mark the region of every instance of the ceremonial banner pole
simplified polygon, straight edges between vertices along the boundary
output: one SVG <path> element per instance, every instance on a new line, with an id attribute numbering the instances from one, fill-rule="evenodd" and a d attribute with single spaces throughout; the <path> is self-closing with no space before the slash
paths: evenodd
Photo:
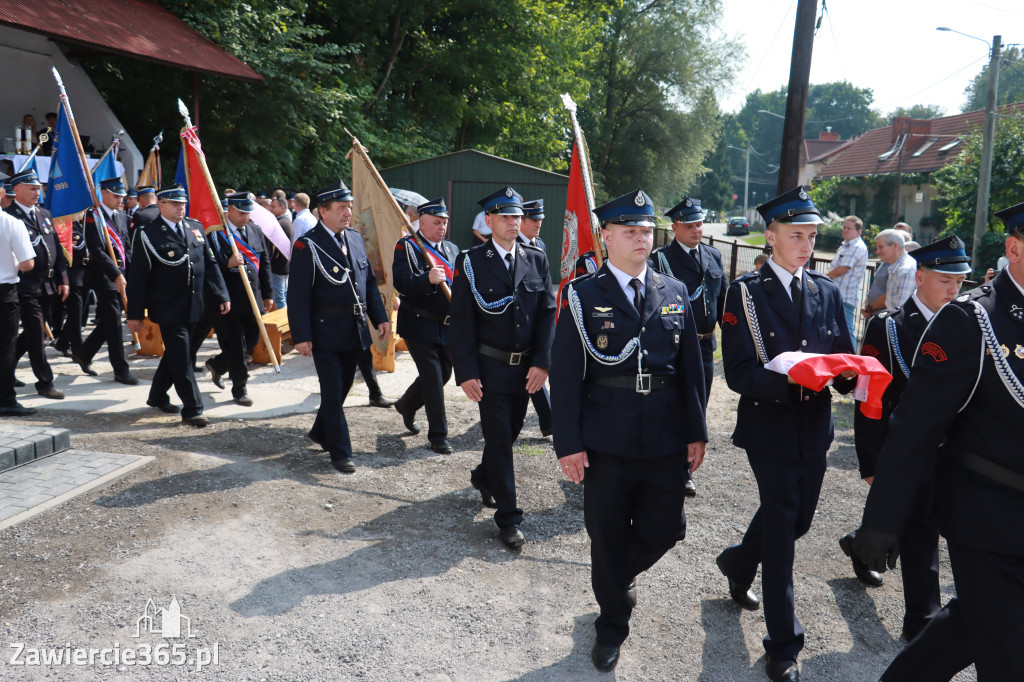
<path id="1" fill-rule="evenodd" d="M 574 145 L 576 145 L 582 171 L 590 223 L 594 246 L 595 259 L 599 268 L 603 263 L 603 256 L 600 237 L 600 226 L 594 213 L 595 203 L 592 178 L 589 161 L 589 154 L 584 137 L 576 116 L 577 106 L 570 95 L 564 93 L 561 97 L 564 105 L 569 112 L 574 135 Z"/>
<path id="2" fill-rule="evenodd" d="M 93 208 L 97 221 L 103 235 L 107 253 L 116 266 L 117 260 L 109 235 L 106 229 L 105 220 L 99 206 L 99 201 L 96 197 L 96 190 L 93 182 L 92 175 L 89 171 L 85 153 L 65 88 L 57 69 L 53 66 L 52 71 L 60 91 L 60 98 L 64 106 L 73 135 L 75 143 L 93 202 Z M 133 343 L 137 351 L 141 349 L 141 343 L 137 333 L 132 332 Z M 125 313 L 127 309 L 127 300 L 125 292 L 119 292 Z M 127 267 L 127 263 L 123 264 Z"/>
<path id="3" fill-rule="evenodd" d="M 353 148 L 365 162 L 375 180 L 388 196 L 396 212 L 402 216 L 403 226 L 429 262 L 436 264 L 428 255 L 422 235 L 413 229 L 408 217 L 405 212 L 398 204 L 396 199 L 368 156 L 366 149 L 346 127 L 344 131 L 352 137 Z M 444 295 L 450 302 L 451 292 L 447 282 L 442 281 L 439 286 Z"/>
<path id="4" fill-rule="evenodd" d="M 27 169 L 29 165 L 33 163 L 42 145 L 48 141 L 49 135 L 53 129 L 48 127 L 45 132 L 41 133 L 39 136 L 39 142 L 27 158 L 21 168 L 16 171 L 20 173 Z"/>
<path id="5" fill-rule="evenodd" d="M 243 258 L 238 270 L 259 328 L 262 340 L 272 361 L 276 373 L 281 373 L 280 364 L 272 345 L 247 276 Z M 228 230 L 226 217 L 207 165 L 204 154 L 197 154 L 200 165 L 214 204 L 218 212 L 223 229 Z M 180 99 L 178 99 L 179 112 L 183 116 L 187 129 L 192 129 L 193 127 L 188 110 Z M 229 241 L 233 256 L 240 256 L 233 236 L 228 232 Z M 188 162 L 188 155 L 184 154 L 186 165 Z"/>

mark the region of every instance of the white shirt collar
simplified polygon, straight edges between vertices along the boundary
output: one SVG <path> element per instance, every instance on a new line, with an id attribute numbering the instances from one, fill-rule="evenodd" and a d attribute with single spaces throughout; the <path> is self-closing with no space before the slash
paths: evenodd
<path id="1" fill-rule="evenodd" d="M 630 285 L 630 281 L 635 277 L 614 266 L 609 259 L 605 261 L 609 271 L 615 278 L 620 287 L 626 295 L 628 301 L 633 301 L 634 290 Z M 647 270 L 646 263 L 643 270 L 636 277 L 641 283 L 641 295 L 645 295 Z"/>
<path id="2" fill-rule="evenodd" d="M 911 297 L 924 318 L 925 322 L 927 322 L 936 314 L 930 310 L 919 298 L 915 290 L 912 294 Z"/>
<path id="3" fill-rule="evenodd" d="M 1024 286 L 1014 278 L 1008 267 L 1004 268 L 1011 282 L 1015 285 L 1022 295 L 1024 295 Z"/>
<path id="4" fill-rule="evenodd" d="M 498 252 L 502 260 L 504 260 L 506 255 L 507 254 L 511 253 L 513 258 L 513 263 L 516 258 L 516 252 L 515 245 L 519 242 L 515 242 L 511 251 L 504 249 L 496 240 L 492 239 L 492 243 L 495 248 Z"/>
<path id="5" fill-rule="evenodd" d="M 767 262 L 771 267 L 773 272 L 775 273 L 786 292 L 792 299 L 792 294 L 790 290 L 790 285 L 794 277 L 801 279 L 802 286 L 802 276 L 803 268 L 798 268 L 796 274 L 794 275 L 773 260 L 770 256 Z"/>
<path id="6" fill-rule="evenodd" d="M 15 200 L 15 202 L 26 214 L 33 215 L 34 213 L 35 207 L 28 207 Z"/>
<path id="7" fill-rule="evenodd" d="M 161 218 L 170 228 L 176 232 L 178 232 L 178 224 L 168 219 L 161 214 Z"/>
<path id="8" fill-rule="evenodd" d="M 305 208 L 296 213 L 296 218 L 297 218 L 304 215 L 305 214 L 310 214 L 309 208 Z"/>
<path id="9" fill-rule="evenodd" d="M 697 247 L 689 247 L 677 239 L 673 241 L 677 242 L 680 247 L 689 255 L 692 251 L 699 251 L 699 243 Z"/>

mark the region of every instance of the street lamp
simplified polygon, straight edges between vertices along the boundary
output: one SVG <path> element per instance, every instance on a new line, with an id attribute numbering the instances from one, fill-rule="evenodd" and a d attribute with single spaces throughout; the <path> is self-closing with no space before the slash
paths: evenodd
<path id="1" fill-rule="evenodd" d="M 995 35 L 992 40 L 989 70 L 989 79 L 986 98 L 986 116 L 981 164 L 979 176 L 978 194 L 974 230 L 971 268 L 977 272 L 983 267 L 980 261 L 981 244 L 987 229 L 989 206 L 992 158 L 994 140 L 1001 40 L 1001 35 Z M 937 27 L 937 30 L 951 32 L 983 42 L 988 45 L 988 41 L 947 27 Z"/>
<path id="2" fill-rule="evenodd" d="M 745 151 L 746 155 L 746 164 L 744 182 L 744 191 L 743 208 L 744 218 L 747 218 L 749 187 L 750 159 L 751 146 L 748 140 L 745 150 L 728 144 L 728 148 L 741 151 Z"/>

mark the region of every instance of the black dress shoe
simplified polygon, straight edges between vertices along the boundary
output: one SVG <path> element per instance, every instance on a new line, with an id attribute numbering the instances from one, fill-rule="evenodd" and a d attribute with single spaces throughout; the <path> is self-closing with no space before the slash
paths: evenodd
<path id="1" fill-rule="evenodd" d="M 685 483 L 685 497 L 695 497 L 697 493 L 697 489 L 695 483 L 692 479 L 688 479 Z"/>
<path id="2" fill-rule="evenodd" d="M 626 589 L 626 594 L 627 598 L 630 602 L 632 607 L 635 609 L 638 603 L 637 586 L 637 581 L 635 577 L 629 584 Z"/>
<path id="3" fill-rule="evenodd" d="M 215 370 L 212 364 L 213 360 L 212 358 L 206 361 L 205 366 L 210 372 L 211 376 L 211 381 L 220 389 L 224 389 L 225 385 L 223 381 L 223 374 Z"/>
<path id="4" fill-rule="evenodd" d="M 121 375 L 114 375 L 114 381 L 122 384 L 129 385 L 139 385 L 139 380 L 135 377 L 129 373 Z"/>
<path id="5" fill-rule="evenodd" d="M 769 656 L 766 662 L 766 672 L 769 678 L 773 682 L 798 682 L 800 678 L 799 671 L 795 659 L 773 659 Z"/>
<path id="6" fill-rule="evenodd" d="M 391 407 L 395 405 L 395 401 L 388 399 L 382 395 L 377 396 L 371 396 L 369 399 L 369 405 L 374 407 L 387 408 Z"/>
<path id="7" fill-rule="evenodd" d="M 14 379 L 13 386 L 16 388 L 21 388 L 26 386 L 25 382 L 21 381 L 17 379 Z"/>
<path id="8" fill-rule="evenodd" d="M 147 400 L 146 404 L 165 413 L 172 414 L 176 414 L 180 412 L 180 407 L 169 402 L 157 404 Z"/>
<path id="9" fill-rule="evenodd" d="M 182 423 L 187 425 L 201 428 L 205 427 L 209 424 L 209 420 L 203 414 L 199 414 L 187 417 L 182 415 Z"/>
<path id="10" fill-rule="evenodd" d="M 53 344 L 53 348 L 65 357 L 69 358 L 73 357 L 69 347 L 69 344 L 63 343 L 59 341 Z"/>
<path id="11" fill-rule="evenodd" d="M 519 550 L 525 544 L 526 540 L 525 536 L 521 531 L 518 525 L 512 525 L 499 529 L 499 536 L 502 542 L 508 547 L 514 550 Z"/>
<path id="12" fill-rule="evenodd" d="M 716 564 L 722 573 L 727 577 L 730 596 L 737 604 L 744 608 L 751 610 L 756 610 L 760 604 L 759 598 L 752 591 L 749 585 L 742 585 L 729 577 L 723 565 L 722 553 L 716 559 Z"/>
<path id="13" fill-rule="evenodd" d="M 350 457 L 349 459 L 339 460 L 331 460 L 332 466 L 340 472 L 347 474 L 353 474 L 356 470 L 353 460 Z"/>
<path id="14" fill-rule="evenodd" d="M 868 566 L 852 552 L 852 547 L 854 534 L 850 533 L 839 540 L 840 547 L 845 554 L 850 557 L 855 574 L 860 581 L 867 586 L 876 587 L 883 585 L 883 578 L 881 574 L 868 568 Z"/>
<path id="15" fill-rule="evenodd" d="M 403 418 L 403 422 L 408 431 L 413 434 L 419 434 L 421 431 L 421 427 L 415 420 L 415 412 L 406 412 L 399 408 L 396 402 L 395 408 Z"/>
<path id="16" fill-rule="evenodd" d="M 594 665 L 600 672 L 608 672 L 615 668 L 619 659 L 620 646 L 616 645 L 595 643 L 591 653 L 591 658 Z"/>
<path id="17" fill-rule="evenodd" d="M 86 375 L 91 376 L 98 376 L 97 372 L 91 369 L 91 363 L 86 361 L 82 358 L 76 354 L 72 353 L 70 357 L 75 362 L 79 365 L 81 369 Z"/>
<path id="18" fill-rule="evenodd" d="M 65 399 L 65 393 L 57 389 L 52 385 L 41 387 L 36 386 L 38 395 L 51 399 Z"/>
<path id="19" fill-rule="evenodd" d="M 241 394 L 243 395 L 233 397 L 233 401 L 237 404 L 248 407 L 253 405 L 254 403 L 250 396 L 246 393 Z"/>
<path id="20" fill-rule="evenodd" d="M 552 427 L 549 424 L 549 426 L 541 428 L 540 431 L 543 437 L 548 437 L 552 435 L 553 431 Z"/>
<path id="21" fill-rule="evenodd" d="M 324 441 L 315 435 L 312 430 L 306 434 L 306 437 L 322 448 L 324 450 L 328 450 L 328 449 Z"/>
<path id="22" fill-rule="evenodd" d="M 432 442 L 430 446 L 432 451 L 439 454 L 450 454 L 454 451 L 448 439 L 443 439 L 436 442 Z"/>
<path id="23" fill-rule="evenodd" d="M 0 407 L 0 416 L 29 416 L 36 413 L 36 409 L 25 407 L 16 402 L 13 405 Z"/>
<path id="24" fill-rule="evenodd" d="M 489 508 L 497 508 L 496 502 L 490 490 L 485 486 L 478 484 L 471 479 L 471 485 L 480 492 L 482 505 Z"/>

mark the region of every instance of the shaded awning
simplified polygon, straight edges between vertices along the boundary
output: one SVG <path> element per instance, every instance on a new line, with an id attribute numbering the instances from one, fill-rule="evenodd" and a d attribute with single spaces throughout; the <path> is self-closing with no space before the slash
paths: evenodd
<path id="1" fill-rule="evenodd" d="M 0 24 L 44 35 L 54 40 L 100 51 L 154 62 L 193 71 L 240 80 L 259 82 L 263 77 L 241 61 L 198 33 L 181 20 L 154 3 L 142 0 L 0 0 Z"/>

